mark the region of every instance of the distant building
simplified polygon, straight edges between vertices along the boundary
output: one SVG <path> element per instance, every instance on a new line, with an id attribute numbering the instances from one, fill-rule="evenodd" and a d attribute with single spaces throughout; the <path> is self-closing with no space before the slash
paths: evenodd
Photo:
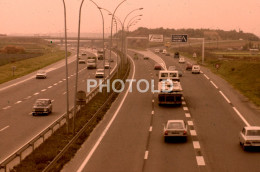
<path id="1" fill-rule="evenodd" d="M 259 49 L 249 49 L 251 55 L 257 55 L 259 53 Z"/>

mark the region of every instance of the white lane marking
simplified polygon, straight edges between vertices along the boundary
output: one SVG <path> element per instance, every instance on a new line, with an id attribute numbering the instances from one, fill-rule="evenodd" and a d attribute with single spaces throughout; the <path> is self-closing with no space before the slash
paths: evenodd
<path id="1" fill-rule="evenodd" d="M 30 96 L 27 97 L 23 99 L 28 99 L 32 97 Z"/>
<path id="2" fill-rule="evenodd" d="M 37 92 L 32 95 L 38 95 L 40 93 Z"/>
<path id="3" fill-rule="evenodd" d="M 197 134 L 195 130 L 190 130 L 191 136 L 196 136 Z"/>
<path id="4" fill-rule="evenodd" d="M 54 83 L 56 84 L 52 84 L 56 86 L 58 83 Z"/>
<path id="5" fill-rule="evenodd" d="M 154 112 L 154 111 L 152 111 L 151 113 L 153 116 Z"/>
<path id="6" fill-rule="evenodd" d="M 152 126 L 150 126 L 149 131 L 150 133 L 152 130 Z"/>
<path id="7" fill-rule="evenodd" d="M 189 126 L 193 126 L 193 124 L 194 126 L 193 121 L 187 121 L 187 122 Z"/>
<path id="8" fill-rule="evenodd" d="M 1 129 L 0 128 L 0 132 L 4 131 L 6 129 L 10 127 L 8 126 L 5 127 Z"/>
<path id="9" fill-rule="evenodd" d="M 214 82 L 212 81 L 209 82 L 212 84 L 217 90 L 218 88 Z"/>
<path id="10" fill-rule="evenodd" d="M 52 86 L 47 87 L 50 88 L 52 88 Z"/>
<path id="11" fill-rule="evenodd" d="M 154 99 L 153 98 L 152 103 L 154 103 Z"/>
<path id="12" fill-rule="evenodd" d="M 14 104 L 18 104 L 22 102 L 23 101 L 18 101 Z"/>
<path id="13" fill-rule="evenodd" d="M 90 159 L 100 143 L 104 137 L 110 127 L 115 119 L 125 100 L 129 92 L 130 88 L 130 86 L 128 86 L 128 88 L 126 92 L 117 109 L 113 116 L 106 127 L 103 131 L 99 138 L 87 156 L 84 160 L 83 162 L 77 170 L 77 172 L 81 172 Z M 134 79 L 135 75 L 135 66 L 134 61 L 130 58 L 131 62 L 132 60 L 133 66 L 133 74 L 131 79 Z"/>
<path id="14" fill-rule="evenodd" d="M 145 151 L 144 159 L 148 159 L 148 157 L 149 151 Z"/>
<path id="15" fill-rule="evenodd" d="M 237 107 L 233 107 L 234 110 L 242 120 L 246 125 L 246 126 L 250 126 L 250 125 L 241 114 L 236 108 Z"/>
<path id="16" fill-rule="evenodd" d="M 229 99 L 226 97 L 222 91 L 219 91 L 220 93 L 225 99 L 229 104 L 231 103 Z"/>
<path id="17" fill-rule="evenodd" d="M 62 83 L 62 81 L 59 81 L 59 83 Z"/>
<path id="18" fill-rule="evenodd" d="M 184 97 L 181 97 L 182 100 L 184 100 Z"/>
<path id="19" fill-rule="evenodd" d="M 54 102 L 54 98 L 53 100 L 50 101 L 53 102 Z"/>
<path id="20" fill-rule="evenodd" d="M 64 82 L 66 79 L 63 79 Z"/>
<path id="21" fill-rule="evenodd" d="M 11 108 L 11 106 L 7 106 L 1 109 L 5 110 Z"/>
<path id="22" fill-rule="evenodd" d="M 73 75 L 74 74 L 70 75 L 72 78 Z"/>
<path id="23" fill-rule="evenodd" d="M 205 72 L 201 71 L 199 72 L 202 74 Z"/>
<path id="24" fill-rule="evenodd" d="M 40 90 L 43 92 L 47 90 L 45 89 Z"/>
<path id="25" fill-rule="evenodd" d="M 65 92 L 62 94 L 65 95 L 67 93 Z"/>
<path id="26" fill-rule="evenodd" d="M 190 113 L 185 113 L 185 115 L 188 119 L 189 118 L 191 117 L 190 114 Z"/>
<path id="27" fill-rule="evenodd" d="M 200 166 L 205 166 L 205 162 L 203 156 L 196 156 L 197 164 Z"/>
<path id="28" fill-rule="evenodd" d="M 68 80 L 70 77 L 69 75 Z"/>
<path id="29" fill-rule="evenodd" d="M 199 141 L 193 141 L 193 145 L 194 149 L 200 149 L 200 146 Z"/>
<path id="30" fill-rule="evenodd" d="M 182 101 L 182 104 L 185 105 L 187 103 L 184 101 Z"/>
<path id="31" fill-rule="evenodd" d="M 188 107 L 183 107 L 183 110 L 188 111 Z"/>
<path id="32" fill-rule="evenodd" d="M 205 78 L 209 80 L 209 78 L 205 73 L 204 76 L 207 77 Z"/>

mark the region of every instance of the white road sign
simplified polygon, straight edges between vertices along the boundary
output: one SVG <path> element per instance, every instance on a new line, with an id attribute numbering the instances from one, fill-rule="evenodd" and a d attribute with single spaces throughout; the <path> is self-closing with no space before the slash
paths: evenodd
<path id="1" fill-rule="evenodd" d="M 149 34 L 149 41 L 152 42 L 163 42 L 163 35 L 157 34 Z"/>

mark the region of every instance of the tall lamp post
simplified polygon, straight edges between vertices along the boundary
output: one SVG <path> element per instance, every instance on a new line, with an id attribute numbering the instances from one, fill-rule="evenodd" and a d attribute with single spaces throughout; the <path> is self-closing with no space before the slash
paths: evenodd
<path id="1" fill-rule="evenodd" d="M 66 76 L 66 94 L 67 92 L 66 99 L 66 113 L 67 113 L 66 117 L 67 133 L 69 133 L 69 96 L 68 81 L 68 64 L 67 49 L 67 31 L 66 16 L 66 9 L 65 0 L 61 1 L 63 2 L 64 10 L 64 24 L 65 28 L 64 26 L 65 40 L 65 61 L 66 69 L 65 67 L 66 72 L 65 70 Z"/>
<path id="2" fill-rule="evenodd" d="M 127 33 L 129 30 L 130 26 L 132 26 L 136 24 L 137 22 L 138 24 L 138 21 L 142 20 L 139 18 L 135 20 L 130 23 L 128 23 L 127 28 Z"/>

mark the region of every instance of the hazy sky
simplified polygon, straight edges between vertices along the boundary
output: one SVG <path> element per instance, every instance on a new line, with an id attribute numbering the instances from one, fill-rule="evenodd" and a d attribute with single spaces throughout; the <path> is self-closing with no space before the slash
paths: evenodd
<path id="1" fill-rule="evenodd" d="M 134 12 L 127 18 L 126 23 L 133 17 L 143 13 L 142 19 L 136 25 L 131 27 L 131 31 L 141 26 L 143 27 L 154 28 L 162 27 L 167 28 L 207 28 L 229 30 L 237 30 L 241 29 L 245 32 L 251 32 L 260 36 L 260 0 L 127 0 L 117 10 L 116 15 L 123 21 L 126 15 L 131 11 L 137 8 L 143 7 L 143 10 Z M 43 34 L 63 32 L 64 28 L 64 20 L 62 0 L 0 0 L 0 33 L 12 34 L 14 33 L 37 34 Z M 81 32 L 102 32 L 101 16 L 99 11 L 89 0 L 85 0 L 82 10 L 82 23 Z M 67 8 L 67 22 L 68 32 L 77 32 L 78 25 L 79 7 L 82 0 L 65 0 Z M 99 6 L 107 9 L 113 11 L 122 0 L 94 0 Z M 105 22 L 105 32 L 109 32 L 111 17 L 104 10 Z"/>

